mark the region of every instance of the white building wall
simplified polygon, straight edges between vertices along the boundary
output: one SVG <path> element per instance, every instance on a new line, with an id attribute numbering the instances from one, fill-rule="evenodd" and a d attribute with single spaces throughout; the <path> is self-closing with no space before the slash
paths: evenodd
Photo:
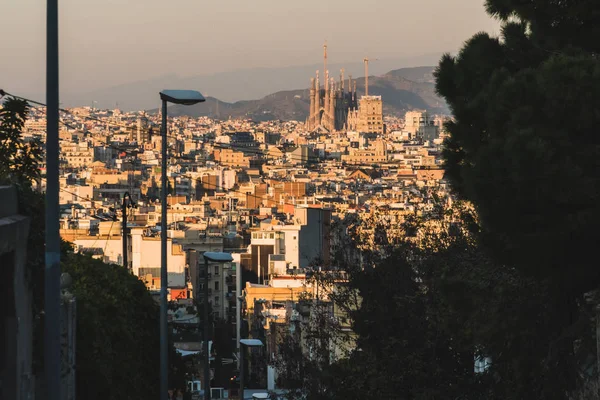
<path id="1" fill-rule="evenodd" d="M 144 238 L 142 235 L 144 229 L 140 228 L 131 228 L 131 253 L 130 257 L 132 264 L 133 273 L 139 277 L 139 268 L 161 268 L 160 240 L 157 238 Z M 101 248 L 104 252 L 104 261 L 121 265 L 123 264 L 122 253 L 122 241 L 120 236 L 108 237 L 88 237 L 84 239 L 78 239 L 74 241 L 75 245 L 86 248 Z M 185 253 L 172 255 L 173 245 L 172 241 L 169 237 L 167 240 L 167 261 L 168 283 L 168 287 L 180 287 L 185 286 Z"/>
<path id="2" fill-rule="evenodd" d="M 284 226 L 280 227 L 282 232 L 285 234 L 284 239 L 284 250 L 285 258 L 286 262 L 290 263 L 290 268 L 296 267 L 300 267 L 299 240 L 299 232 L 301 227 L 297 225 L 291 226 Z"/>
<path id="3" fill-rule="evenodd" d="M 276 288 L 298 288 L 302 287 L 306 285 L 307 288 L 312 286 L 311 284 L 306 282 L 304 275 L 296 277 L 298 279 L 276 278 L 272 278 L 270 281 L 270 286 Z"/>
<path id="4" fill-rule="evenodd" d="M 222 178 L 221 180 L 223 189 L 230 189 L 234 187 L 236 183 L 236 171 L 234 170 L 223 170 L 222 173 Z"/>
<path id="5" fill-rule="evenodd" d="M 101 238 L 93 237 L 87 237 L 84 239 L 77 239 L 73 242 L 76 246 L 84 248 L 98 248 L 104 250 L 104 256 L 103 261 L 107 263 L 112 263 L 122 265 L 123 262 L 122 257 L 122 242 L 120 236 L 115 236 L 113 237 L 105 237 Z"/>
<path id="6" fill-rule="evenodd" d="M 136 232 L 132 228 L 132 265 L 133 273 L 139 277 L 139 268 L 161 268 L 161 259 L 160 242 L 159 238 L 150 238 L 141 236 L 140 231 Z M 173 255 L 173 243 L 171 238 L 167 238 L 167 261 L 168 287 L 180 287 L 185 286 L 185 253 Z"/>

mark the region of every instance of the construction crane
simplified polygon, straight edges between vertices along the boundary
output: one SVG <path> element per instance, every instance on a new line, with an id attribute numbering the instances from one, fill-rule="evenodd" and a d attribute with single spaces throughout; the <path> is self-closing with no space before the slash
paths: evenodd
<path id="1" fill-rule="evenodd" d="M 368 79 L 369 75 L 368 70 L 369 61 L 377 61 L 378 59 L 371 60 L 367 57 L 363 59 L 365 68 L 365 96 L 368 96 Z"/>

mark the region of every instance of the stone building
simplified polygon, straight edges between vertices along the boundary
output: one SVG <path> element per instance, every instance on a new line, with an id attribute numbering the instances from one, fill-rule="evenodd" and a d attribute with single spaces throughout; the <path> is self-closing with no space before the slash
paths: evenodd
<path id="1" fill-rule="evenodd" d="M 439 121 L 436 125 L 436 117 L 430 114 L 426 111 L 410 111 L 405 113 L 405 124 L 404 131 L 409 132 L 412 138 L 417 138 L 423 140 L 430 141 L 438 138 L 440 133 L 440 128 Z"/>
<path id="2" fill-rule="evenodd" d="M 381 96 L 362 96 L 359 102 L 357 95 L 356 83 L 350 75 L 347 81 L 347 87 L 344 78 L 344 70 L 340 70 L 340 77 L 337 83 L 334 78 L 329 76 L 327 68 L 327 45 L 324 45 L 324 80 L 322 88 L 319 79 L 319 71 L 316 71 L 316 78 L 311 78 L 309 116 L 306 121 L 306 126 L 309 131 L 314 131 L 318 130 L 330 132 L 346 130 L 352 130 L 361 132 L 383 134 L 385 130 L 383 119 L 383 106 Z"/>
<path id="3" fill-rule="evenodd" d="M 316 78 L 311 78 L 309 116 L 306 121 L 306 126 L 308 130 L 313 131 L 321 129 L 329 132 L 345 130 L 349 111 L 357 108 L 356 82 L 352 80 L 351 75 L 348 79 L 347 86 L 344 77 L 344 70 L 340 70 L 340 77 L 337 83 L 333 77 L 329 75 L 327 67 L 327 46 L 325 43 L 324 48 L 324 77 L 323 88 L 319 80 L 319 71 L 316 72 Z"/>
<path id="4" fill-rule="evenodd" d="M 385 130 L 383 120 L 383 105 L 381 96 L 361 96 L 358 110 L 355 109 L 350 111 L 348 115 L 348 130 L 361 132 L 364 133 L 372 133 L 383 134 Z"/>
<path id="5" fill-rule="evenodd" d="M 315 78 L 311 78 L 310 101 L 310 114 L 306 122 L 308 130 L 315 130 L 322 128 L 329 132 L 338 131 L 345 129 L 349 111 L 357 107 L 356 84 L 350 77 L 348 80 L 348 88 L 344 86 L 343 71 L 340 76 L 340 81 L 336 83 L 334 78 L 329 78 L 328 71 L 325 72 L 325 81 L 322 89 L 319 80 L 319 70 Z"/>

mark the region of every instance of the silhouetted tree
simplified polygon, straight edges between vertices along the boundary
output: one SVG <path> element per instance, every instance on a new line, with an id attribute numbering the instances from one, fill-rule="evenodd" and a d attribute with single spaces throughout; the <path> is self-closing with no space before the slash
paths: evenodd
<path id="1" fill-rule="evenodd" d="M 32 182 L 39 179 L 41 175 L 39 165 L 42 159 L 42 147 L 41 142 L 37 139 L 32 138 L 27 141 L 22 135 L 22 131 L 29 113 L 30 108 L 27 102 L 9 96 L 4 102 L 0 111 L 0 180 L 4 183 L 11 183 L 26 187 L 31 187 Z"/>
<path id="2" fill-rule="evenodd" d="M 504 334 L 504 346 L 497 340 L 492 357 L 497 359 L 492 367 L 507 398 L 531 398 L 562 399 L 575 387 L 582 365 L 581 358 L 596 350 L 585 345 L 590 342 L 589 314 L 583 296 L 600 285 L 600 271 L 595 260 L 595 247 L 598 240 L 597 227 L 600 217 L 598 202 L 600 195 L 600 137 L 596 132 L 600 117 L 596 105 L 600 90 L 600 64 L 597 57 L 600 46 L 596 38 L 600 32 L 600 15 L 595 1 L 555 0 L 487 0 L 487 11 L 502 21 L 502 34 L 499 39 L 481 32 L 468 40 L 457 56 L 444 55 L 436 72 L 436 88 L 446 99 L 455 118 L 445 126 L 450 134 L 444 149 L 445 167 L 456 193 L 475 204 L 480 220 L 479 240 L 505 268 L 496 272 L 504 275 L 510 282 L 523 306 L 529 293 L 531 300 L 528 306 L 514 310 L 510 319 L 520 322 L 514 326 L 501 319 L 490 320 L 487 325 Z"/>

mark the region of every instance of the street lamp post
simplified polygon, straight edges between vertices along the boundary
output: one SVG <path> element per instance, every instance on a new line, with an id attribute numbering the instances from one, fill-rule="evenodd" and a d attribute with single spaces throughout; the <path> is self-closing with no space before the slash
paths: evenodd
<path id="1" fill-rule="evenodd" d="M 45 197 L 46 201 L 45 210 L 45 261 L 44 286 L 45 290 L 44 299 L 44 363 L 47 400 L 59 400 L 61 396 L 61 347 L 60 296 L 60 278 L 61 274 L 59 222 L 59 116 L 59 48 L 58 19 L 58 0 L 47 0 L 46 17 L 46 83 L 47 123 L 46 148 L 46 178 L 47 184 Z"/>
<path id="2" fill-rule="evenodd" d="M 249 347 L 259 347 L 264 345 L 260 340 L 256 339 L 240 339 L 240 365 L 241 363 L 240 372 L 240 394 L 239 396 L 240 400 L 244 400 L 244 346 Z"/>
<path id="3" fill-rule="evenodd" d="M 167 103 L 186 105 L 191 105 L 205 101 L 205 99 L 198 91 L 182 90 L 164 90 L 160 92 L 160 97 L 162 102 L 161 149 L 162 162 L 161 167 L 161 184 L 162 188 L 161 193 L 161 279 L 160 302 L 160 393 L 159 400 L 166 400 L 168 397 L 168 336 L 167 303 L 167 281 L 168 277 L 167 270 L 167 203 L 166 205 L 167 194 Z"/>
<path id="4" fill-rule="evenodd" d="M 209 344 L 209 325 L 208 321 L 209 317 L 208 307 L 209 301 L 209 262 L 222 263 L 234 261 L 231 255 L 232 254 L 219 252 L 205 252 L 203 254 L 205 262 L 204 287 L 203 314 L 203 348 L 205 365 L 204 366 L 204 400 L 211 400 L 210 383 L 210 358 L 208 342 Z"/>

